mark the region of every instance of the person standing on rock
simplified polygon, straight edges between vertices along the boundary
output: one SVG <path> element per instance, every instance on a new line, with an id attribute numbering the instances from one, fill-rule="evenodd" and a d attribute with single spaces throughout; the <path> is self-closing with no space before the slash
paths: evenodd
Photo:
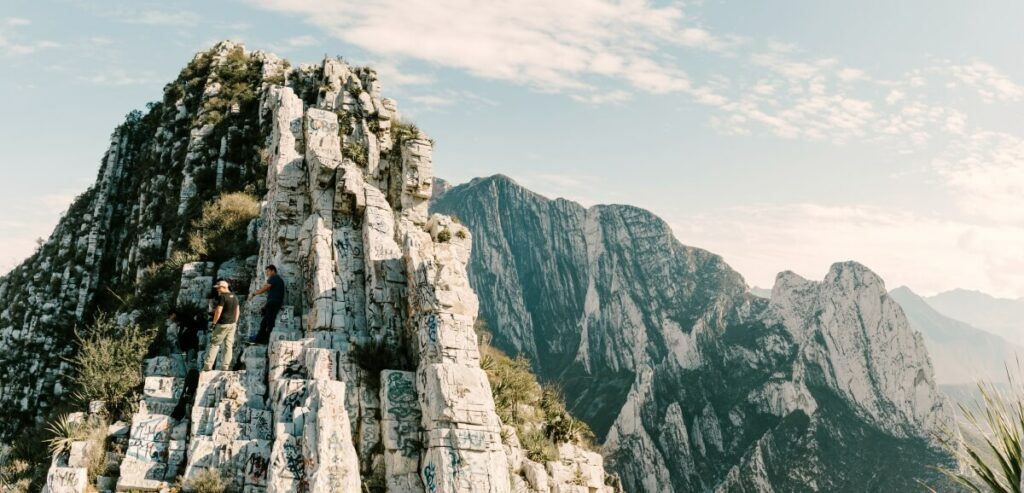
<path id="1" fill-rule="evenodd" d="M 266 302 L 261 312 L 262 317 L 258 334 L 248 341 L 253 344 L 268 344 L 269 340 L 270 334 L 275 325 L 278 314 L 281 309 L 284 302 L 286 291 L 285 283 L 278 273 L 276 266 L 272 265 L 268 265 L 265 269 L 266 277 L 266 283 L 260 288 L 253 293 L 250 297 L 260 295 L 264 293 L 267 294 Z"/>
<path id="2" fill-rule="evenodd" d="M 215 286 L 217 292 L 216 305 L 212 318 L 213 330 L 204 360 L 204 371 L 212 370 L 219 353 L 222 353 L 220 368 L 225 371 L 230 369 L 235 335 L 239 314 L 239 303 L 237 298 L 231 291 L 227 281 L 221 280 Z"/>

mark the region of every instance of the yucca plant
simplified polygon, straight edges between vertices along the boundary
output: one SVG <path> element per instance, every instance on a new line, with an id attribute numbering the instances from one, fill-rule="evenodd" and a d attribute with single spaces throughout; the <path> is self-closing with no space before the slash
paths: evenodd
<path id="1" fill-rule="evenodd" d="M 70 420 L 69 415 L 60 415 L 57 419 L 50 423 L 47 430 L 52 436 L 47 441 L 51 454 L 56 455 L 64 452 L 70 449 L 73 442 L 86 438 L 88 432 L 83 422 Z"/>
<path id="2" fill-rule="evenodd" d="M 1024 393 L 1008 370 L 1009 384 L 1007 390 L 1002 390 L 994 383 L 978 383 L 980 400 L 973 405 L 959 404 L 968 432 L 980 438 L 975 442 L 964 440 L 949 444 L 949 449 L 964 467 L 960 470 L 940 469 L 948 478 L 971 491 L 979 493 L 985 492 L 1000 493 L 1007 492 L 1020 493 L 1022 472 L 1022 437 L 1024 433 Z"/>

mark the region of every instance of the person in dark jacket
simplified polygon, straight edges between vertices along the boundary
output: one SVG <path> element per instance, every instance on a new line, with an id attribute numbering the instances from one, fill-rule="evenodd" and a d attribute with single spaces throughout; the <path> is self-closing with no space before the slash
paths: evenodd
<path id="1" fill-rule="evenodd" d="M 271 332 L 275 325 L 278 314 L 281 309 L 285 299 L 286 291 L 285 283 L 279 274 L 275 265 L 269 265 L 265 268 L 266 280 L 264 285 L 253 293 L 250 297 L 267 293 L 266 302 L 261 312 L 262 316 L 259 330 L 256 336 L 252 337 L 249 342 L 253 344 L 268 344 Z"/>

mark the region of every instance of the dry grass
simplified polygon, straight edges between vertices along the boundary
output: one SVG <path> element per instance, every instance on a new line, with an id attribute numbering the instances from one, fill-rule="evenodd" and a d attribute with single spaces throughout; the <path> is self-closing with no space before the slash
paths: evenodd
<path id="1" fill-rule="evenodd" d="M 553 387 L 541 385 L 533 373 L 528 359 L 521 356 L 512 358 L 490 345 L 486 325 L 479 319 L 477 329 L 480 342 L 481 368 L 485 370 L 492 389 L 496 410 L 503 423 L 514 426 L 524 449 L 531 460 L 542 462 L 557 459 L 557 443 L 571 442 L 590 448 L 593 434 L 586 424 L 572 416 L 567 410 L 561 393 Z"/>
<path id="2" fill-rule="evenodd" d="M 230 491 L 228 483 L 223 479 L 219 471 L 215 469 L 206 469 L 195 476 L 184 481 L 181 485 L 181 491 L 188 493 L 226 493 Z"/>

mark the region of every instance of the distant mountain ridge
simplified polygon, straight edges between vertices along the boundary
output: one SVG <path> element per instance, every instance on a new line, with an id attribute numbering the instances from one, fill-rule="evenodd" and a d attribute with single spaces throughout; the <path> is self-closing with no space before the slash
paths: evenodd
<path id="1" fill-rule="evenodd" d="M 1014 344 L 999 336 L 945 316 L 937 311 L 926 301 L 904 285 L 893 290 L 888 294 L 900 304 L 912 327 L 922 333 L 936 373 L 936 381 L 943 385 L 973 384 L 980 379 L 996 381 L 1005 381 L 1005 364 L 1012 364 L 1018 354 L 1024 355 L 1024 348 Z"/>
<path id="2" fill-rule="evenodd" d="M 1024 346 L 1024 299 L 998 298 L 979 291 L 960 289 L 955 289 L 925 298 L 928 303 L 937 311 L 951 318 L 965 322 L 975 327 L 1000 336 L 1013 343 Z"/>
<path id="3" fill-rule="evenodd" d="M 874 273 L 856 262 L 836 263 L 822 282 L 809 281 L 789 272 L 780 274 L 768 300 L 753 295 L 740 276 L 715 254 L 679 243 L 665 222 L 644 209 L 621 205 L 599 205 L 588 208 L 564 199 L 549 199 L 522 187 L 500 174 L 453 187 L 432 204 L 432 210 L 456 217 L 473 232 L 474 244 L 469 266 L 470 282 L 481 298 L 481 314 L 495 335 L 494 343 L 509 352 L 526 355 L 544 380 L 561 383 L 572 410 L 592 426 L 627 491 L 856 491 L 917 489 L 919 480 L 944 488 L 932 466 L 949 463 L 950 457 L 931 440 L 954 427 L 949 402 L 937 391 L 924 343 Z"/>

